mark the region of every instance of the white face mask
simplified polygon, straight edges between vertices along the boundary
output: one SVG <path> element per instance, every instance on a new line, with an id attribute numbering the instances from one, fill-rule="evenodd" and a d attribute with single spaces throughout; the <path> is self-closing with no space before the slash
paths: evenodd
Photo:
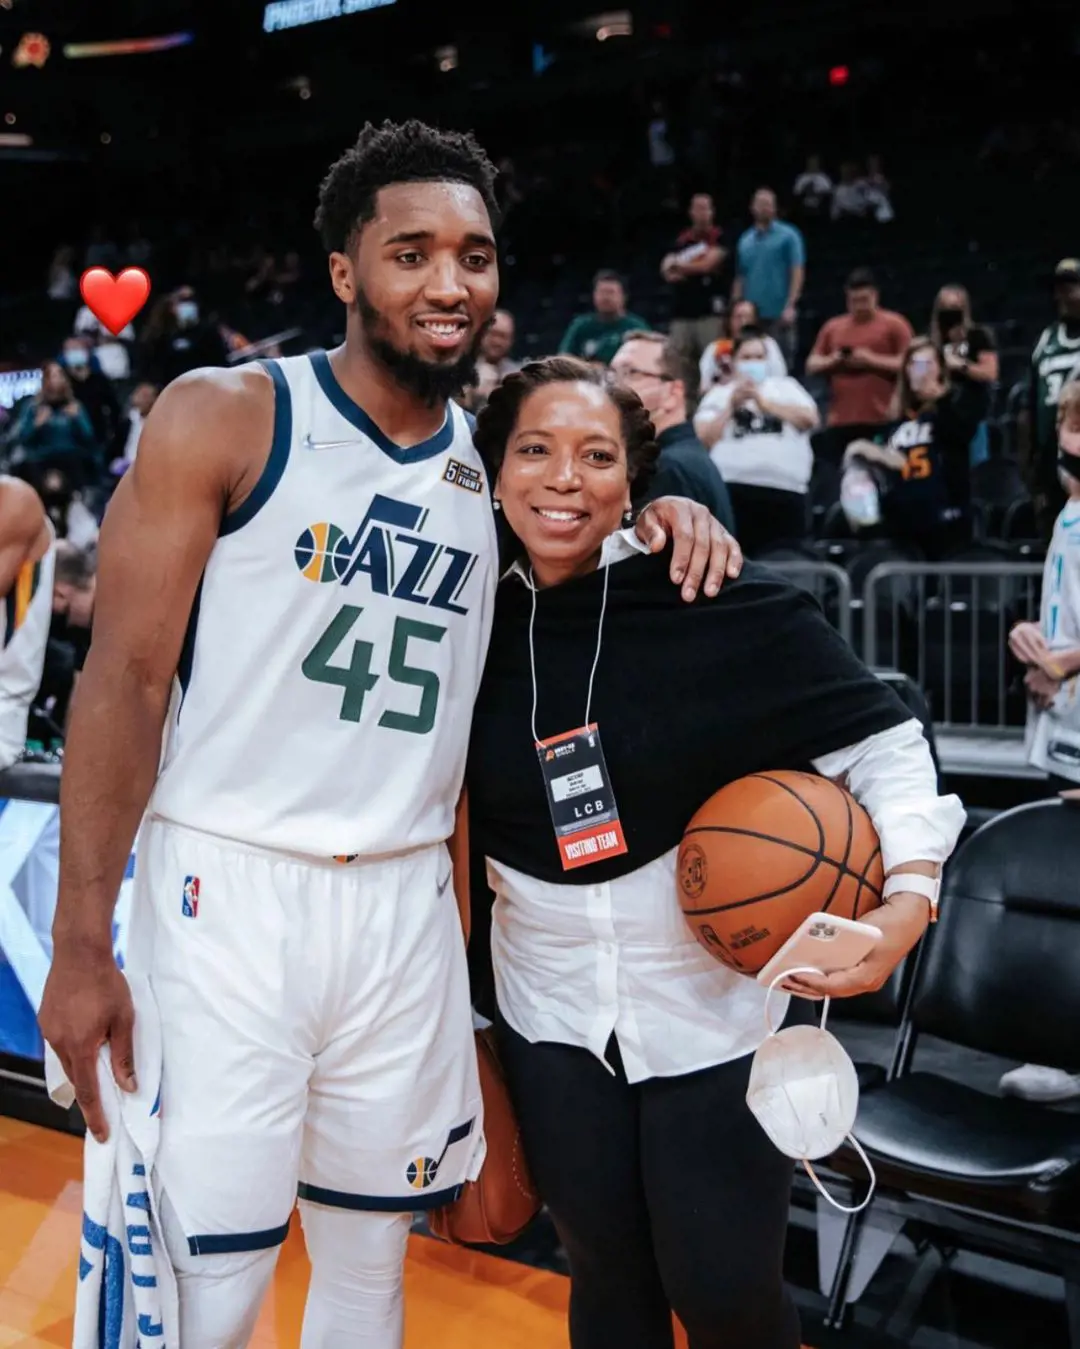
<path id="1" fill-rule="evenodd" d="M 796 1025 L 776 1032 L 769 1019 L 769 1002 L 776 984 L 797 971 L 789 970 L 777 976 L 769 988 L 764 1011 L 768 1036 L 754 1055 L 747 1094 L 747 1104 L 775 1146 L 784 1154 L 802 1162 L 815 1186 L 832 1206 L 852 1214 L 866 1207 L 875 1191 L 876 1177 L 864 1150 L 852 1135 L 859 1099 L 858 1079 L 852 1061 L 837 1039 L 825 1029 L 829 1000 L 825 999 L 820 1026 Z M 861 1203 L 850 1208 L 837 1203 L 820 1182 L 809 1162 L 832 1154 L 847 1139 L 865 1163 L 871 1179 L 869 1191 Z"/>

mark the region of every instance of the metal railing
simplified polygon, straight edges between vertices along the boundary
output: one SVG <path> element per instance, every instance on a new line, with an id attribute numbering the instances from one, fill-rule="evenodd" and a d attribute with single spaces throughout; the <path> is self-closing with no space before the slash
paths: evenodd
<path id="1" fill-rule="evenodd" d="M 1038 563 L 1011 562 L 974 564 L 884 562 L 866 576 L 861 602 L 863 659 L 871 668 L 886 666 L 909 673 L 926 693 L 936 727 L 1018 736 L 1024 720 L 1025 701 L 1009 663 L 1008 632 L 1018 620 L 1038 621 L 1043 567 Z"/>
<path id="2" fill-rule="evenodd" d="M 806 560 L 769 558 L 765 563 L 769 568 L 814 595 L 826 615 L 847 642 L 852 643 L 852 616 L 855 606 L 851 581 L 847 573 L 835 563 Z"/>

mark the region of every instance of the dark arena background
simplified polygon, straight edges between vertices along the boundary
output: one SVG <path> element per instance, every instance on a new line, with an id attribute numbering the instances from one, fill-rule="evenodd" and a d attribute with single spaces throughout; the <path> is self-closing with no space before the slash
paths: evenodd
<path id="1" fill-rule="evenodd" d="M 0 0 L 0 461 L 37 485 L 57 529 L 86 559 L 90 595 L 97 528 L 159 388 L 189 368 L 307 352 L 342 342 L 345 323 L 312 222 L 319 181 L 367 120 L 416 118 L 475 133 L 499 169 L 502 342 L 490 352 L 489 381 L 461 395 L 475 409 L 507 366 L 566 346 L 602 361 L 605 324 L 670 331 L 682 347 L 689 409 L 734 378 L 732 340 L 749 323 L 819 408 L 809 483 L 801 483 L 802 527 L 775 526 L 765 483 L 727 469 L 722 438 L 712 456 L 731 487 L 736 532 L 752 555 L 813 592 L 840 633 L 927 724 L 945 789 L 961 795 L 969 825 L 946 875 L 935 961 L 910 960 L 883 992 L 833 1006 L 831 1024 L 859 1065 L 861 1120 L 879 1160 L 879 1195 L 856 1223 L 827 1208 L 800 1172 L 792 1192 L 786 1269 L 809 1345 L 935 1349 L 1080 1349 L 1080 1008 L 1080 812 L 1027 756 L 1025 671 L 1007 645 L 1014 623 L 1039 620 L 1044 561 L 1055 514 L 1056 403 L 1080 359 L 1080 15 L 1069 3 L 945 0 L 937 6 L 838 0 L 651 0 L 601 12 L 583 2 L 435 6 L 414 0 Z M 69 1345 L 78 1247 L 81 1120 L 48 1102 L 36 1013 L 49 963 L 59 841 L 59 787 L 68 701 L 89 640 L 90 613 L 59 601 L 25 755 L 0 781 L 0 1346 Z M 440 1244 L 417 1222 L 407 1273 L 407 1345 L 504 1349 L 565 1346 L 566 1260 L 545 1214 L 512 1246 L 475 1252 Z M 883 490 L 889 469 L 851 457 L 855 440 L 885 449 L 915 415 L 875 363 L 842 365 L 851 340 L 821 331 L 855 304 L 876 306 L 869 327 L 931 337 L 966 409 L 959 472 L 951 470 L 949 537 L 857 518 L 859 483 Z M 83 308 L 78 279 L 89 266 L 144 268 L 153 288 L 145 309 L 114 339 Z M 297 1345 L 307 1265 L 295 1224 L 253 1344 Z M 67 380 L 86 415 L 62 446 L 64 465 L 39 460 L 33 428 L 45 375 Z M 778 220 L 799 230 L 802 262 L 776 255 L 780 278 L 751 256 L 758 189 L 775 193 Z M 702 243 L 723 253 L 694 289 L 668 261 Z M 122 964 L 134 855 L 117 906 L 114 946 Z M 615 273 L 614 309 L 593 294 L 598 271 Z M 821 1169 L 842 1194 L 858 1194 L 839 1161 Z M 781 439 L 779 424 L 749 419 L 746 438 Z M 1044 1071 L 1010 1090 L 1000 1079 L 1024 1063 Z"/>

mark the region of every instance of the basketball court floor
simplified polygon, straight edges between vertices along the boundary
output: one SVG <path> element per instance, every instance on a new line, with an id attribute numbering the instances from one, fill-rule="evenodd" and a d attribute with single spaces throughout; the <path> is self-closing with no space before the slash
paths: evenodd
<path id="1" fill-rule="evenodd" d="M 71 1346 L 72 1314 L 82 1208 L 80 1176 L 82 1144 L 79 1139 L 0 1117 L 0 1349 L 52 1349 Z M 567 1280 L 560 1275 L 416 1236 L 411 1239 L 406 1278 L 408 1349 L 566 1349 Z M 294 1222 L 280 1260 L 275 1282 L 252 1343 L 254 1349 L 294 1349 L 298 1345 L 308 1273 L 298 1220 Z"/>
<path id="2" fill-rule="evenodd" d="M 805 1339 L 816 1349 L 1032 1349 L 1064 1349 L 1069 1341 L 1059 1279 L 960 1256 L 926 1297 L 917 1328 L 898 1339 L 891 1333 L 890 1313 L 913 1280 L 912 1253 L 892 1255 L 845 1330 L 837 1334 L 822 1327 L 823 1300 L 818 1290 L 813 1213 L 805 1213 L 789 1228 L 787 1274 L 802 1316 Z M 64 1349 L 71 1344 L 73 1303 L 82 1209 L 80 1138 L 0 1116 L 0 1349 Z M 545 1230 L 515 1245 L 514 1260 L 452 1247 L 417 1233 L 410 1240 L 406 1277 L 406 1349 L 567 1349 L 566 1314 L 568 1287 L 552 1232 Z M 255 1349 L 294 1349 L 298 1345 L 309 1270 L 297 1219 L 281 1256 L 275 1281 L 252 1343 Z M 1001 1070 L 988 1062 L 984 1076 Z M 686 1349 L 685 1337 L 678 1336 L 677 1349 Z"/>

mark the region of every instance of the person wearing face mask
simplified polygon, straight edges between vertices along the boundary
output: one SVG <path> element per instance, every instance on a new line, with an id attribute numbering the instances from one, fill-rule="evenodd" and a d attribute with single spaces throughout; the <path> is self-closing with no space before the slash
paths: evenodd
<path id="1" fill-rule="evenodd" d="M 143 378 L 162 387 L 189 370 L 203 367 L 226 366 L 228 362 L 228 348 L 217 326 L 205 317 L 198 299 L 191 286 L 183 286 L 160 302 L 151 315 L 143 335 L 144 355 L 141 366 Z"/>
<path id="2" fill-rule="evenodd" d="M 993 389 L 999 378 L 999 360 L 993 336 L 989 329 L 972 321 L 970 296 L 962 285 L 947 285 L 939 291 L 932 310 L 929 334 L 934 343 L 942 349 L 958 403 L 963 405 L 965 414 L 976 423 L 976 430 L 970 446 L 970 462 L 973 467 L 989 458 L 989 438 L 987 422 Z"/>
<path id="3" fill-rule="evenodd" d="M 699 366 L 699 393 L 703 396 L 714 384 L 726 382 L 732 377 L 731 355 L 735 344 L 746 326 L 761 332 L 756 306 L 751 300 L 741 299 L 732 304 L 728 320 L 728 334 L 709 345 L 702 354 Z M 770 375 L 782 377 L 788 374 L 787 364 L 777 341 L 771 336 L 765 333 L 762 338 L 765 346 Z"/>
<path id="4" fill-rule="evenodd" d="M 711 793 L 749 773 L 796 766 L 845 781 L 873 818 L 896 893 L 865 918 L 886 933 L 873 957 L 836 976 L 791 975 L 786 985 L 800 994 L 846 996 L 879 986 L 928 925 L 933 878 L 952 850 L 965 817 L 957 797 L 941 797 L 921 724 L 859 661 L 809 596 L 753 562 L 715 597 L 680 607 L 661 558 L 642 555 L 623 526 L 644 494 L 657 452 L 651 422 L 636 392 L 578 360 L 556 357 L 527 364 L 493 392 L 474 433 L 513 545 L 496 597 L 490 649 L 475 709 L 466 776 L 470 837 L 495 897 L 490 920 L 496 1034 L 528 1165 L 570 1259 L 570 1349 L 672 1349 L 672 1311 L 695 1349 L 799 1349 L 798 1315 L 781 1276 L 794 1162 L 773 1145 L 747 1100 L 752 1060 L 766 1039 L 764 988 L 719 963 L 694 939 L 677 905 L 677 847 L 689 820 Z M 577 809 L 599 797 L 604 822 L 576 837 L 568 762 L 590 781 Z M 814 1009 L 781 993 L 769 999 L 776 1021 L 810 1022 Z M 473 907 L 474 938 L 489 916 L 479 892 Z"/>
<path id="5" fill-rule="evenodd" d="M 14 439 L 29 474 L 37 475 L 51 467 L 62 468 L 72 481 L 81 484 L 95 473 L 99 449 L 87 411 L 74 395 L 71 382 L 63 367 L 57 361 L 46 361 L 42 367 L 42 384 L 38 395 L 23 408 L 15 432 Z"/>
<path id="6" fill-rule="evenodd" d="M 610 364 L 613 376 L 633 388 L 652 418 L 660 451 L 646 498 L 652 501 L 665 495 L 677 495 L 701 502 L 730 531 L 735 533 L 735 518 L 726 485 L 697 436 L 687 414 L 686 360 L 671 338 L 659 333 L 641 330 L 629 333 Z"/>
<path id="7" fill-rule="evenodd" d="M 943 353 L 928 336 L 916 337 L 905 354 L 897 382 L 896 403 L 897 418 L 885 427 L 874 441 L 856 439 L 846 448 L 845 465 L 860 457 L 882 464 L 889 473 L 887 488 L 881 499 L 882 532 L 892 539 L 914 544 L 932 560 L 940 560 L 972 539 L 969 447 L 975 427 L 971 405 L 956 396 Z"/>
<path id="8" fill-rule="evenodd" d="M 86 410 L 99 445 L 107 445 L 115 433 L 120 417 L 119 401 L 111 381 L 100 370 L 91 344 L 86 338 L 75 336 L 64 340 L 61 359 L 79 401 Z"/>
<path id="9" fill-rule="evenodd" d="M 808 491 L 814 460 L 809 436 L 819 425 L 819 414 L 813 398 L 794 377 L 770 375 L 767 350 L 761 333 L 745 327 L 733 351 L 734 377 L 730 383 L 715 386 L 701 400 L 693 424 L 729 489 L 743 547 L 751 558 L 771 545 L 803 539 L 809 531 Z"/>

